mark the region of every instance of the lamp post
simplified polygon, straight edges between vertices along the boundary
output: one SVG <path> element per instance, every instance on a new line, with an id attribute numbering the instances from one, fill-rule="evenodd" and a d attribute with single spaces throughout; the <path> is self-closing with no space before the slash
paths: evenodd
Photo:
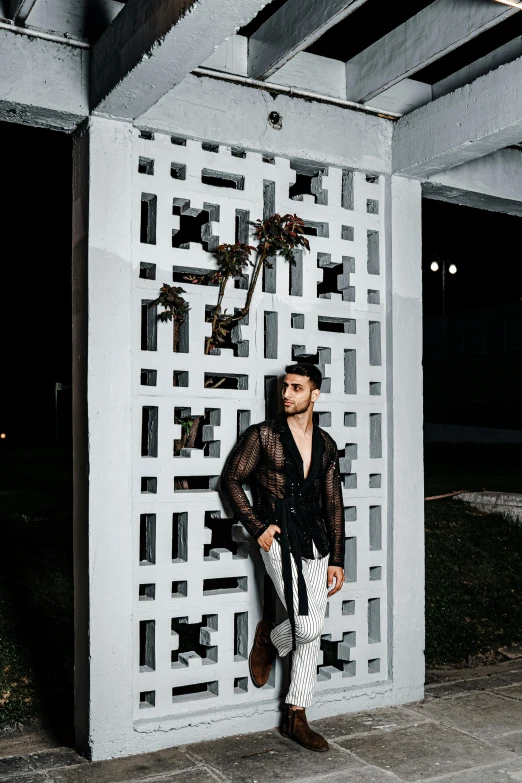
<path id="1" fill-rule="evenodd" d="M 433 272 L 437 272 L 441 268 L 442 276 L 442 316 L 445 317 L 445 296 L 446 274 L 446 270 L 453 275 L 457 273 L 457 268 L 454 263 L 450 263 L 445 259 L 441 259 L 440 262 L 436 260 L 432 261 L 430 268 Z"/>

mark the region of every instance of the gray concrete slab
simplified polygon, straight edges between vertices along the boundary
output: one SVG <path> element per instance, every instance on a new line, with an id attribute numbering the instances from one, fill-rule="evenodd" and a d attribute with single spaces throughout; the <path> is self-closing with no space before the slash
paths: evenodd
<path id="1" fill-rule="evenodd" d="M 508 676 L 522 670 L 522 658 L 514 660 L 503 661 L 499 663 L 495 663 L 467 668 L 453 668 L 427 669 L 425 679 L 426 683 L 447 682 L 459 681 L 465 679 L 487 676 L 491 674 L 500 674 Z"/>
<path id="2" fill-rule="evenodd" d="M 364 762 L 354 759 L 351 754 L 338 747 L 331 747 L 328 752 L 316 753 L 306 750 L 290 740 L 283 738 L 278 731 L 274 730 L 251 735 L 231 737 L 220 740 L 190 746 L 190 755 L 235 783 L 266 783 L 266 781 L 302 781 L 304 777 L 324 776 L 332 772 L 344 774 L 350 780 L 353 770 L 364 765 Z"/>
<path id="3" fill-rule="evenodd" d="M 522 726 L 520 730 L 495 737 L 491 742 L 496 746 L 507 750 L 517 754 L 518 755 L 522 755 Z"/>
<path id="4" fill-rule="evenodd" d="M 446 779 L 447 783 L 517 783 L 522 782 L 522 765 L 520 759 L 512 763 L 503 763 L 499 765 L 488 766 L 483 768 L 461 773 Z"/>
<path id="5" fill-rule="evenodd" d="M 522 684 L 518 685 L 512 685 L 505 687 L 501 687 L 497 688 L 495 692 L 506 697 L 522 700 Z"/>
<path id="6" fill-rule="evenodd" d="M 47 772 L 48 779 L 56 783 L 118 783 L 122 781 L 139 780 L 156 776 L 193 769 L 198 765 L 179 748 L 171 748 L 165 750 L 105 761 L 99 761 L 68 768 L 53 769 Z"/>
<path id="7" fill-rule="evenodd" d="M 351 751 L 361 760 L 393 773 L 405 781 L 414 781 L 448 774 L 512 758 L 509 753 L 460 732 L 435 724 L 428 724 L 401 729 L 386 735 L 380 733 L 363 737 L 355 737 L 341 740 L 339 745 Z M 433 702 L 437 704 L 448 704 L 451 702 Z"/>
<path id="8" fill-rule="evenodd" d="M 448 700 L 433 700 L 419 705 L 418 710 L 419 714 L 424 714 L 441 721 L 446 725 L 469 733 L 481 738 L 491 740 L 508 732 L 522 730 L 522 704 L 519 700 L 506 698 L 491 692 L 474 693 Z"/>
<path id="9" fill-rule="evenodd" d="M 53 739 L 44 732 L 22 737 L 13 732 L 0 734 L 0 783 L 155 783 L 209 783 L 216 780 L 225 783 L 269 783 L 273 781 L 293 781 L 301 783 L 390 783 L 426 781 L 456 783 L 522 783 L 522 661 L 508 661 L 502 664 L 471 670 L 455 670 L 435 672 L 435 682 L 427 688 L 428 699 L 400 706 L 347 714 L 311 722 L 312 726 L 326 736 L 331 744 L 330 752 L 322 754 L 312 753 L 285 739 L 275 730 L 247 735 L 237 736 L 130 757 L 100 762 L 88 762 L 69 748 L 53 748 Z M 26 747 L 33 751 L 23 755 L 15 751 Z"/>
<path id="10" fill-rule="evenodd" d="M 325 777 L 320 777 L 316 776 L 309 778 L 301 778 L 299 783 L 397 783 L 401 780 L 391 773 L 372 767 L 367 766 L 359 769 L 350 770 L 348 775 L 344 770 L 337 772 L 330 773 Z M 263 783 L 270 783 L 268 779 Z"/>
<path id="11" fill-rule="evenodd" d="M 471 678 L 459 681 L 439 684 L 427 686 L 425 690 L 426 698 L 443 698 L 467 693 L 471 691 L 481 691 L 508 686 L 514 682 L 522 682 L 522 672 L 518 671 L 508 674 L 492 674 L 488 676 Z"/>
<path id="12" fill-rule="evenodd" d="M 59 747 L 59 744 L 49 730 L 44 728 L 32 729 L 23 728 L 15 730 L 6 730 L 0 734 L 0 757 L 11 756 L 20 756 L 26 754 L 50 749 Z"/>
<path id="13" fill-rule="evenodd" d="M 378 731 L 390 731 L 407 726 L 417 725 L 424 719 L 417 714 L 400 707 L 391 707 L 341 715 L 314 721 L 310 721 L 310 725 L 328 739 L 334 739 L 352 735 L 371 733 Z"/>
<path id="14" fill-rule="evenodd" d="M 202 767 L 198 767 L 188 771 L 178 772 L 159 778 L 143 778 L 149 783 L 215 783 L 216 780 L 224 780 L 224 778 L 218 777 L 207 769 Z"/>
<path id="15" fill-rule="evenodd" d="M 0 758 L 0 781 L 11 776 L 32 771 L 26 757 L 16 756 L 12 757 Z"/>
<path id="16" fill-rule="evenodd" d="M 124 779 L 129 783 L 139 783 L 142 781 L 147 781 L 147 783 L 214 783 L 217 779 L 222 780 L 222 778 L 218 778 L 204 767 L 195 767 L 189 770 L 175 771 L 170 774 L 163 774 L 160 776 L 149 776 L 146 770 L 143 770 L 139 777 L 128 777 Z M 54 777 L 45 776 L 41 778 L 35 779 L 33 783 L 49 783 L 49 780 L 54 780 Z M 25 783 L 25 779 L 20 777 L 10 781 L 10 783 Z M 77 781 L 83 781 L 83 777 L 78 777 Z M 111 782 L 114 779 L 110 778 Z"/>
<path id="17" fill-rule="evenodd" d="M 63 748 L 52 749 L 29 754 L 26 757 L 31 768 L 36 771 L 45 770 L 49 770 L 54 768 L 74 766 L 80 764 L 88 764 L 88 760 L 77 753 L 74 749 L 62 747 Z"/>

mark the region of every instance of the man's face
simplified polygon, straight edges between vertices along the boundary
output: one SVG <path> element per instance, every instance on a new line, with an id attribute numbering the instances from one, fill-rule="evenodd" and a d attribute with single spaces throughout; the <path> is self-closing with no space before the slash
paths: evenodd
<path id="1" fill-rule="evenodd" d="M 295 374 L 287 374 L 284 379 L 282 393 L 285 413 L 288 415 L 294 415 L 306 412 L 315 402 L 318 398 L 320 393 L 318 389 L 313 388 L 311 381 L 308 377 Z"/>

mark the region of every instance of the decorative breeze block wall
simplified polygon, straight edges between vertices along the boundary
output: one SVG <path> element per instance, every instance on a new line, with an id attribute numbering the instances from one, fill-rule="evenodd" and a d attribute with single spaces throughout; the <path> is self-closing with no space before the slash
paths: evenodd
<path id="1" fill-rule="evenodd" d="M 329 602 L 317 666 L 316 700 L 324 691 L 345 689 L 347 702 L 351 693 L 388 679 L 387 621 L 390 611 L 387 584 L 385 345 L 384 178 L 374 174 L 270 156 L 233 148 L 135 130 L 132 180 L 134 193 L 133 254 L 136 264 L 133 285 L 133 395 L 134 719 L 140 724 L 189 713 L 194 717 L 248 703 L 276 702 L 284 692 L 283 667 L 279 660 L 266 687 L 254 689 L 248 675 L 248 654 L 268 587 L 256 544 L 235 521 L 219 495 L 219 476 L 229 451 L 244 428 L 277 412 L 279 384 L 286 364 L 301 359 L 319 364 L 325 380 L 316 411 L 317 423 L 333 436 L 340 451 L 346 526 L 346 584 Z M 217 268 L 212 252 L 219 243 L 239 241 L 253 243 L 249 221 L 276 213 L 295 212 L 305 220 L 311 251 L 298 252 L 294 268 L 279 258 L 259 282 L 250 313 L 233 332 L 229 345 L 213 355 L 204 355 L 205 337 L 210 334 L 209 314 L 217 299 L 217 286 L 205 284 L 204 274 Z M 183 286 L 191 309 L 174 352 L 173 324 L 160 322 L 148 306 L 164 282 Z M 229 282 L 223 305 L 230 312 L 244 304 L 250 268 L 245 275 Z M 194 448 L 179 449 L 182 426 L 194 416 L 204 417 Z"/>

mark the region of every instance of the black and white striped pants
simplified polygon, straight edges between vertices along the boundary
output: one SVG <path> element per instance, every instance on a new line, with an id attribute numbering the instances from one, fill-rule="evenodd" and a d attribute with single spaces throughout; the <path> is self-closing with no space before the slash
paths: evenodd
<path id="1" fill-rule="evenodd" d="M 309 707 L 312 703 L 312 698 L 316 680 L 317 661 L 325 615 L 328 589 L 327 580 L 328 556 L 322 558 L 314 545 L 314 559 L 302 559 L 303 574 L 307 588 L 309 611 L 308 615 L 295 614 L 296 638 L 296 649 L 293 654 L 290 685 L 286 699 L 286 703 L 302 707 Z M 279 597 L 286 609 L 282 572 L 281 545 L 275 538 L 269 551 L 260 550 L 266 570 L 273 582 Z M 292 650 L 291 622 L 287 619 L 274 628 L 271 634 L 271 639 L 282 658 Z M 297 613 L 299 603 L 297 588 L 297 569 L 292 555 L 291 559 L 294 608 Z"/>

